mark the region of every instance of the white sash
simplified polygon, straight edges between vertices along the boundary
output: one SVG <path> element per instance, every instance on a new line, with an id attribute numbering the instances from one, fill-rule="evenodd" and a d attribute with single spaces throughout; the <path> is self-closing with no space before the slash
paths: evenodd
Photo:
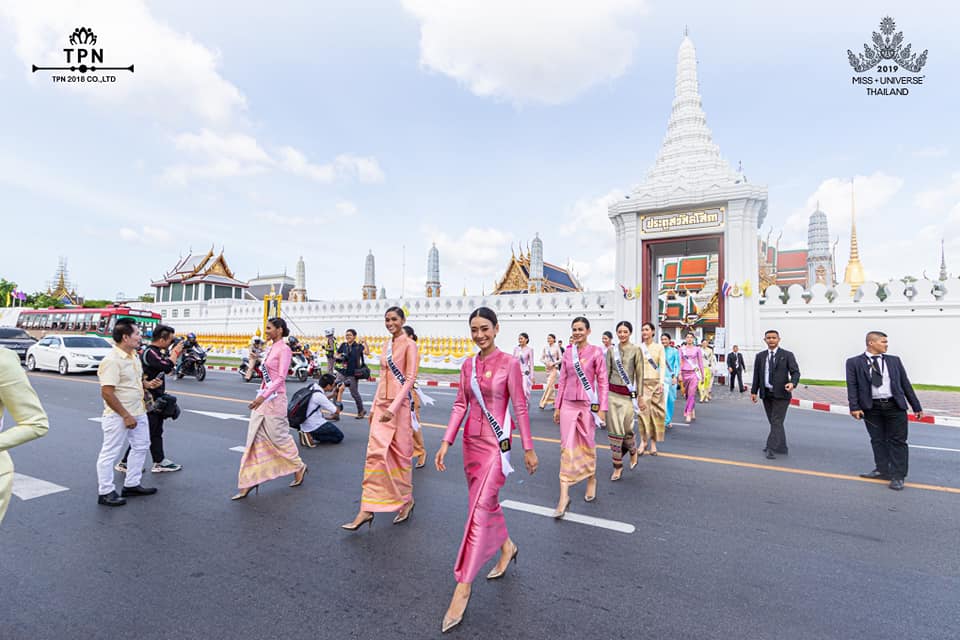
<path id="1" fill-rule="evenodd" d="M 680 354 L 683 359 L 691 360 L 695 362 L 696 359 L 695 356 L 688 356 L 681 349 Z M 694 370 L 698 382 L 702 380 L 702 374 L 699 367 L 695 367 Z M 694 347 L 698 349 L 700 347 Z M 701 356 L 702 358 L 702 351 Z"/>
<path id="2" fill-rule="evenodd" d="M 525 377 L 529 376 L 530 372 L 530 366 L 528 360 L 531 358 L 524 358 L 524 351 L 520 346 L 514 348 L 514 357 L 520 361 L 522 375 Z"/>
<path id="3" fill-rule="evenodd" d="M 653 367 L 655 371 L 658 371 L 659 369 L 650 352 L 647 345 L 641 341 L 640 346 L 642 353 L 645 358 Z"/>
<path id="4" fill-rule="evenodd" d="M 615 364 L 617 368 L 618 373 L 628 388 L 635 413 L 639 414 L 640 410 L 637 398 L 637 391 L 635 386 L 628 377 L 622 362 L 622 356 L 619 345 L 613 350 Z"/>
<path id="5" fill-rule="evenodd" d="M 260 388 L 261 391 L 265 389 L 270 385 L 272 381 L 268 371 L 267 362 L 272 346 L 270 346 L 264 352 L 261 364 L 260 364 L 263 381 Z M 278 395 L 277 391 L 265 399 L 268 401 L 273 399 Z"/>
<path id="6" fill-rule="evenodd" d="M 392 358 L 392 339 L 390 339 L 387 344 L 386 354 L 385 358 L 389 368 L 396 379 L 400 383 L 401 387 L 405 384 L 405 377 Z M 421 427 L 417 419 L 412 394 L 408 393 L 408 397 L 410 405 L 411 417 L 411 425 L 414 432 L 420 431 Z M 433 404 L 432 399 L 431 400 L 429 404 Z"/>
<path id="7" fill-rule="evenodd" d="M 473 367 L 471 379 L 471 389 L 483 413 L 494 432 L 499 444 L 501 468 L 505 478 L 514 471 L 510 463 L 511 433 L 511 420 L 509 408 L 506 409 L 502 427 L 493 415 L 487 408 L 484 401 L 477 374 L 477 364 L 479 356 L 473 358 Z"/>
<path id="8" fill-rule="evenodd" d="M 573 366 L 582 386 L 587 394 L 591 404 L 590 410 L 596 426 L 601 427 L 601 421 L 597 413 L 600 409 L 598 398 L 596 391 L 590 384 L 585 375 L 580 364 L 579 357 L 579 353 L 576 344 L 571 344 Z"/>

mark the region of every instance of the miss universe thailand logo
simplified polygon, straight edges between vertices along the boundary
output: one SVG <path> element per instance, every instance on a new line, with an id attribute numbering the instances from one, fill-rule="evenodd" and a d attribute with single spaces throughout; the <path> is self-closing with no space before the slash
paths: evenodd
<path id="1" fill-rule="evenodd" d="M 896 31 L 896 24 L 893 18 L 886 16 L 880 21 L 879 32 L 873 31 L 871 42 L 863 45 L 863 53 L 854 54 L 852 50 L 847 51 L 849 65 L 859 74 L 874 70 L 878 75 L 859 75 L 852 78 L 852 84 L 865 86 L 867 95 L 910 95 L 908 85 L 923 85 L 926 76 L 906 75 L 885 75 L 903 72 L 920 73 L 927 61 L 928 49 L 919 54 L 912 52 L 912 44 L 904 42 L 903 31 Z M 879 87 L 873 85 L 887 85 Z"/>

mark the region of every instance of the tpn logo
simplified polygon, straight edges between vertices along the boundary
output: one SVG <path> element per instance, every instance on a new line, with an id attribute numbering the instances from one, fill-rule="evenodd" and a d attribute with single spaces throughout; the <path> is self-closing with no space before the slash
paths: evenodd
<path id="1" fill-rule="evenodd" d="M 893 17 L 886 16 L 880 21 L 879 30 L 872 33 L 871 43 L 865 43 L 863 53 L 855 54 L 848 49 L 848 62 L 859 75 L 874 70 L 878 75 L 865 75 L 853 76 L 851 84 L 865 86 L 867 95 L 909 95 L 909 88 L 905 85 L 923 85 L 926 76 L 894 75 L 902 71 L 918 74 L 927 62 L 928 49 L 919 54 L 912 52 L 912 44 L 904 42 L 903 31 L 898 31 Z"/>
<path id="2" fill-rule="evenodd" d="M 32 65 L 32 71 L 68 71 L 73 73 L 92 74 L 88 76 L 64 75 L 52 75 L 53 82 L 116 82 L 116 75 L 92 75 L 97 72 L 114 71 L 125 71 L 134 72 L 134 65 L 122 66 L 104 66 L 105 57 L 103 48 L 94 46 L 98 44 L 98 37 L 92 29 L 84 26 L 75 28 L 68 38 L 70 46 L 62 49 L 66 66 L 44 66 Z"/>

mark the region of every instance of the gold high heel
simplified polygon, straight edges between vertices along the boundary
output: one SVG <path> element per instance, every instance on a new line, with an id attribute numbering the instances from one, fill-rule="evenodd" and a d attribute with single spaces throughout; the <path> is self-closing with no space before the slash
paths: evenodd
<path id="1" fill-rule="evenodd" d="M 497 571 L 495 566 L 487 575 L 485 579 L 490 580 L 499 579 L 505 575 L 507 568 L 511 562 L 517 563 L 518 551 L 518 546 L 514 543 L 514 547 L 513 552 L 511 556 L 503 570 Z"/>
<path id="2" fill-rule="evenodd" d="M 296 487 L 300 486 L 303 482 L 308 471 L 308 467 L 304 464 L 302 468 L 301 473 L 298 480 L 295 475 L 295 480 L 288 485 L 291 487 Z"/>
<path id="3" fill-rule="evenodd" d="M 455 619 L 449 618 L 445 615 L 442 622 L 441 632 L 445 633 L 457 626 L 462 622 L 465 611 L 470 599 L 470 595 L 468 595 L 467 600 L 465 604 L 463 613 L 459 617 Z"/>
<path id="4" fill-rule="evenodd" d="M 314 443 L 311 437 L 308 433 L 300 431 L 300 445 L 310 448 L 316 448 L 317 445 Z"/>
<path id="5" fill-rule="evenodd" d="M 372 512 L 368 517 L 355 524 L 351 522 L 341 525 L 342 529 L 350 531 L 355 531 L 365 524 L 369 524 L 369 527 L 372 528 L 372 524 L 375 516 Z"/>
<path id="6" fill-rule="evenodd" d="M 591 481 L 593 484 L 593 494 L 591 495 L 585 492 L 584 501 L 587 502 L 593 502 L 596 498 L 596 494 L 597 486 L 596 477 L 595 475 L 590 479 L 588 479 L 588 488 Z"/>
<path id="7" fill-rule="evenodd" d="M 571 500 L 569 496 L 562 510 L 558 508 L 554 513 L 553 516 L 554 519 L 562 519 L 565 515 L 570 505 Z"/>
<path id="8" fill-rule="evenodd" d="M 415 506 L 415 502 L 412 502 L 404 514 L 403 510 L 397 515 L 393 521 L 393 524 L 399 524 L 404 522 L 408 520 Z"/>
<path id="9" fill-rule="evenodd" d="M 257 495 L 259 492 L 259 484 L 253 486 L 242 489 L 236 494 L 229 499 L 234 501 L 244 499 L 248 496 L 250 492 L 256 490 Z"/>

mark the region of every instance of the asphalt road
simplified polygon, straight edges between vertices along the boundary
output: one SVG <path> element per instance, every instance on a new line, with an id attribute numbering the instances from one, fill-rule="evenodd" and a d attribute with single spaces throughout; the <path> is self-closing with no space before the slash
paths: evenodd
<path id="1" fill-rule="evenodd" d="M 700 407 L 696 424 L 675 426 L 655 459 L 647 456 L 618 483 L 611 483 L 609 452 L 599 447 L 599 499 L 585 504 L 582 485 L 574 489 L 571 513 L 613 521 L 632 533 L 506 509 L 508 527 L 521 552 L 505 579 L 489 583 L 479 577 L 463 624 L 449 635 L 462 638 L 836 638 L 849 639 L 956 638 L 960 622 L 960 428 L 911 424 L 911 461 L 907 490 L 898 493 L 855 476 L 873 466 L 864 426 L 842 416 L 791 409 L 786 420 L 790 456 L 767 462 L 761 454 L 767 430 L 761 407 L 718 388 L 716 402 Z M 26 500 L 14 497 L 2 527 L 0 563 L 0 635 L 1 639 L 344 638 L 439 637 L 440 622 L 454 585 L 452 570 L 467 511 L 459 445 L 451 449 L 446 474 L 429 467 L 414 472 L 415 512 L 408 523 L 397 527 L 382 513 L 371 528 L 352 534 L 338 528 L 358 511 L 367 422 L 343 416 L 344 443 L 300 451 L 311 469 L 302 488 L 287 488 L 287 479 L 274 480 L 245 501 L 231 502 L 245 431 L 246 404 L 255 391 L 235 374 L 213 373 L 202 383 L 187 379 L 168 385 L 187 412 L 167 426 L 167 456 L 184 465 L 183 472 L 144 475 L 144 484 L 160 487 L 156 496 L 133 499 L 114 510 L 96 505 L 95 461 L 100 445 L 100 403 L 95 377 L 30 374 L 52 420 L 49 436 L 12 451 L 18 473 L 69 489 Z M 553 509 L 558 498 L 559 434 L 548 413 L 534 409 L 532 423 L 541 470 L 532 477 L 521 471 L 511 475 L 501 499 Z M 456 390 L 430 389 L 438 405 L 424 408 L 425 435 L 431 456 L 437 449 Z"/>

